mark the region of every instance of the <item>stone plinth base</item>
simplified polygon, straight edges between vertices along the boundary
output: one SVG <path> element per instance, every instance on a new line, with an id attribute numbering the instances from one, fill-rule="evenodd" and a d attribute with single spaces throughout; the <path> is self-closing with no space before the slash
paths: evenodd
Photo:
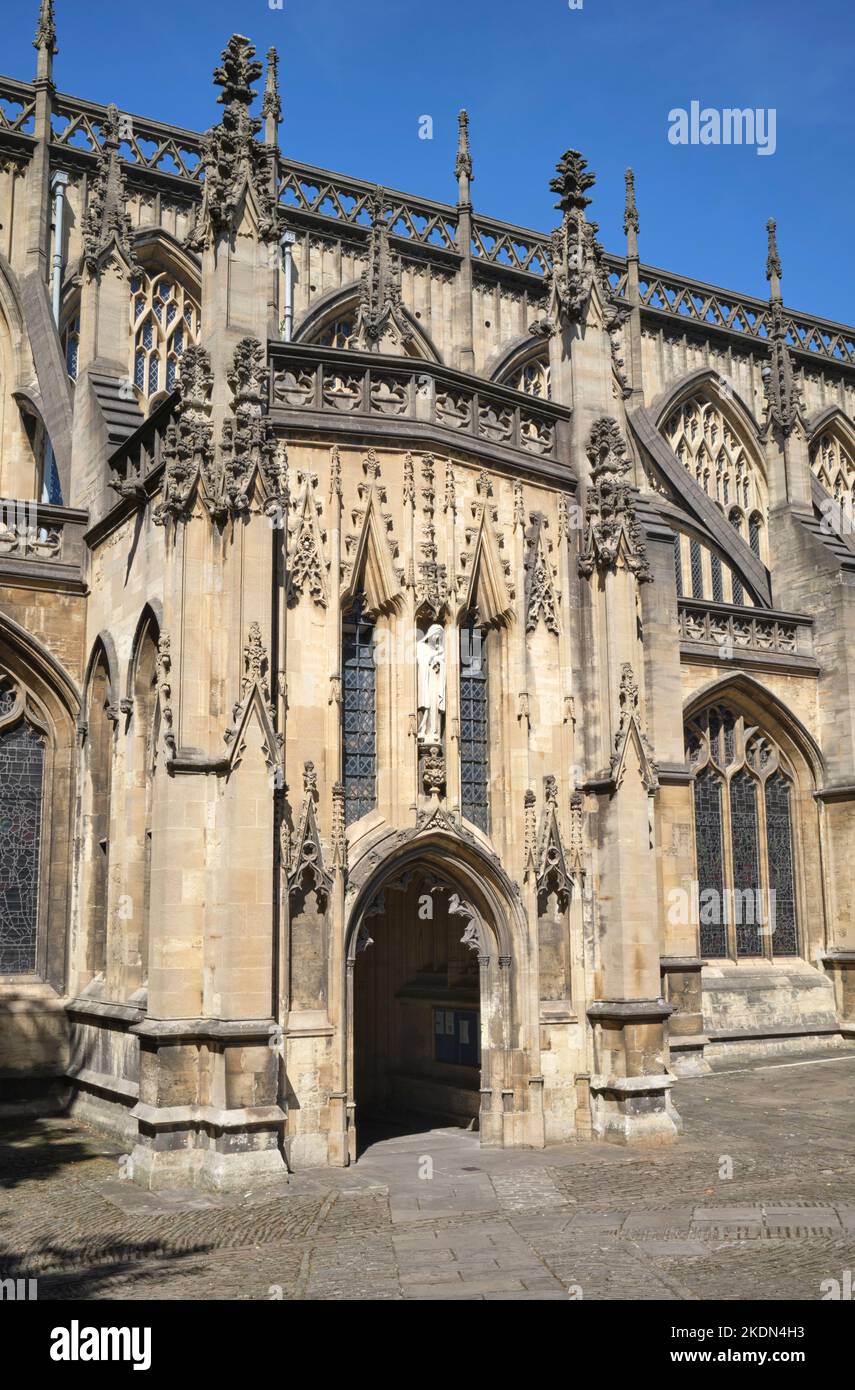
<path id="1" fill-rule="evenodd" d="M 743 1059 L 763 1056 L 776 1049 L 813 1048 L 824 1038 L 839 1037 L 841 1029 L 833 983 L 829 975 L 800 959 L 745 960 L 738 963 L 711 961 L 703 965 L 702 980 L 704 1021 L 711 1045 L 706 1049 L 708 1057 L 720 1056 L 728 1050 Z"/>
<path id="2" fill-rule="evenodd" d="M 131 1030 L 140 1040 L 139 1101 L 130 1114 L 138 1129 L 129 1177 L 146 1188 L 197 1186 L 227 1191 L 267 1180 L 287 1180 L 287 1168 L 283 1154 L 286 1114 L 278 1102 L 280 1084 L 278 1035 L 274 1020 L 147 1020 Z"/>
<path id="3" fill-rule="evenodd" d="M 661 999 L 633 1001 L 598 1001 L 588 1011 L 594 1031 L 594 1045 L 597 1070 L 590 1079 L 593 1136 L 612 1142 L 627 1144 L 644 1140 L 664 1143 L 673 1141 L 681 1130 L 681 1120 L 668 1094 L 675 1080 L 665 1067 L 666 1040 L 665 1026 L 673 1007 Z"/>
<path id="4" fill-rule="evenodd" d="M 274 1180 L 287 1181 L 287 1170 L 279 1144 L 279 1135 L 285 1122 L 285 1114 L 278 1106 L 237 1111 L 217 1111 L 210 1107 L 190 1106 L 156 1110 L 139 1104 L 132 1113 L 139 1126 L 139 1137 L 131 1156 L 129 1178 L 149 1190 L 196 1186 L 221 1191 L 240 1189 L 243 1185 Z"/>

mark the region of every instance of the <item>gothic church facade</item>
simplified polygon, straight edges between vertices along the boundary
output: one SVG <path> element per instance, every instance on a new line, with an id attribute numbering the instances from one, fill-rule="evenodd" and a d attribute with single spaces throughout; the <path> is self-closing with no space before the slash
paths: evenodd
<path id="1" fill-rule="evenodd" d="M 202 135 L 57 92 L 53 0 L 41 0 L 34 81 L 0 79 L 0 1107 L 66 1107 L 128 1143 L 134 1179 L 147 1186 L 232 1186 L 357 1157 L 367 1121 L 430 1114 L 477 1127 L 483 1145 L 539 1147 L 585 1137 L 668 1143 L 681 1129 L 671 1087 L 723 1055 L 839 1044 L 855 1030 L 855 333 L 784 307 L 775 226 L 768 224 L 768 299 L 740 296 L 641 264 L 634 180 L 626 175 L 625 254 L 606 254 L 590 215 L 595 177 L 574 149 L 556 163 L 556 229 L 547 236 L 483 215 L 473 205 L 468 119 L 460 113 L 455 200 L 444 205 L 294 162 L 282 153 L 276 51 L 261 65 L 249 40 L 233 35 L 214 74 L 220 118 Z"/>

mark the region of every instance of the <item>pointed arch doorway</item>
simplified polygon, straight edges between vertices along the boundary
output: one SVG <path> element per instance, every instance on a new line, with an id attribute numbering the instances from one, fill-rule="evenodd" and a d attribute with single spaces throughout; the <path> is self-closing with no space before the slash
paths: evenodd
<path id="1" fill-rule="evenodd" d="M 482 1143 L 502 1143 L 495 1124 L 501 1119 L 512 1011 L 508 923 L 498 919 L 491 893 L 483 892 L 440 862 L 416 861 L 392 873 L 362 897 L 362 907 L 353 915 L 348 954 L 348 1038 L 352 1158 L 358 1156 L 372 1136 L 450 1126 L 480 1130 Z"/>

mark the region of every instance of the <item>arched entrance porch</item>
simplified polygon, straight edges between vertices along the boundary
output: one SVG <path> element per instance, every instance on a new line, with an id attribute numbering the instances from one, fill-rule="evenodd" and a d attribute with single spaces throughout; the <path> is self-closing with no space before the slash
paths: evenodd
<path id="1" fill-rule="evenodd" d="M 347 1066 L 348 1148 L 352 1161 L 359 1151 L 358 1131 L 365 1120 L 412 1125 L 414 1130 L 436 1122 L 478 1127 L 481 1144 L 537 1143 L 542 1130 L 542 1097 L 539 1088 L 533 1114 L 528 1074 L 531 1049 L 526 1047 L 519 974 L 514 965 L 525 930 L 525 916 L 511 884 L 497 867 L 485 874 L 478 855 L 431 843 L 414 845 L 375 870 L 352 905 L 347 932 Z"/>

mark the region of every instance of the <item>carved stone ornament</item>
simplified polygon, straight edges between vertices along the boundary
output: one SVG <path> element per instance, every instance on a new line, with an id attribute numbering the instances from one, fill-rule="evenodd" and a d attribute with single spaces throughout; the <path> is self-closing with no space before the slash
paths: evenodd
<path id="1" fill-rule="evenodd" d="M 559 195 L 555 205 L 563 214 L 561 225 L 551 233 L 549 246 L 548 297 L 545 314 L 530 325 L 530 332 L 538 336 L 550 336 L 563 323 L 575 324 L 584 321 L 593 288 L 597 286 L 606 324 L 608 329 L 625 314 L 626 307 L 617 301 L 608 278 L 603 247 L 597 239 L 598 224 L 586 220 L 585 208 L 592 202 L 587 193 L 596 180 L 580 151 L 567 150 L 556 166 L 556 174 L 549 187 Z"/>
<path id="2" fill-rule="evenodd" d="M 390 327 L 394 327 L 402 345 L 406 346 L 415 336 L 404 312 L 401 289 L 401 260 L 390 248 L 388 223 L 384 214 L 385 192 L 380 187 L 366 202 L 371 218 L 367 263 L 360 282 L 359 304 L 354 332 L 357 346 L 363 350 L 379 351 L 382 339 Z"/>
<path id="3" fill-rule="evenodd" d="M 304 764 L 304 796 L 297 831 L 292 844 L 288 873 L 289 891 L 312 889 L 323 899 L 327 898 L 332 885 L 332 875 L 325 867 L 323 850 L 317 823 L 316 807 L 318 799 L 317 778 L 313 762 L 309 761 Z"/>
<path id="4" fill-rule="evenodd" d="M 209 353 L 202 347 L 191 343 L 181 357 L 178 382 L 180 396 L 173 419 L 167 428 L 163 447 L 164 467 L 162 500 L 153 510 L 153 522 L 158 525 L 187 516 L 192 508 L 197 478 L 212 468 L 214 456 L 210 418 L 212 389 L 214 381 Z"/>
<path id="5" fill-rule="evenodd" d="M 84 262 L 90 274 L 96 274 L 108 258 L 111 249 L 118 251 L 132 274 L 141 273 L 132 244 L 132 221 L 126 209 L 127 193 L 119 155 L 120 135 L 120 119 L 117 106 L 110 104 L 102 124 L 104 139 L 98 158 L 97 172 L 90 188 L 87 204 L 82 220 L 82 233 Z"/>
<path id="6" fill-rule="evenodd" d="M 626 445 L 616 421 L 609 417 L 601 417 L 592 427 L 587 453 L 591 466 L 591 474 L 587 492 L 584 541 L 578 567 L 581 575 L 589 578 L 595 571 L 616 570 L 621 564 L 631 571 L 640 582 L 651 579 L 643 532 L 636 515 L 634 490 L 626 479 L 631 467 L 626 457 Z"/>
<path id="7" fill-rule="evenodd" d="M 654 758 L 653 750 L 641 722 L 638 682 L 630 663 L 622 663 L 619 695 L 619 721 L 614 740 L 614 750 L 610 759 L 609 774 L 619 787 L 622 780 L 625 764 L 627 745 L 632 737 L 635 741 L 641 767 L 641 777 L 649 793 L 658 788 L 658 768 Z"/>
<path id="8" fill-rule="evenodd" d="M 272 192 L 273 150 L 256 139 L 263 122 L 251 114 L 249 108 L 255 97 L 254 84 L 262 74 L 262 64 L 255 59 L 255 48 L 245 36 L 232 35 L 222 55 L 222 64 L 214 71 L 214 83 L 222 88 L 218 101 L 224 106 L 222 122 L 208 130 L 202 140 L 201 164 L 204 174 L 202 203 L 194 226 L 185 243 L 192 251 L 201 252 L 221 235 L 236 230 L 244 197 L 252 201 L 258 237 L 265 242 L 273 240 L 278 236 L 279 212 Z"/>
<path id="9" fill-rule="evenodd" d="M 221 521 L 250 511 L 256 479 L 260 480 L 265 514 L 279 518 L 288 504 L 287 457 L 283 446 L 276 439 L 271 421 L 264 415 L 267 371 L 264 347 L 256 338 L 245 337 L 237 344 L 227 379 L 232 392 L 232 418 L 223 422 L 219 454 L 208 458 L 200 468 L 205 506 L 213 521 Z"/>
<path id="10" fill-rule="evenodd" d="M 534 631 L 542 619 L 549 632 L 557 635 L 559 631 L 557 612 L 557 595 L 545 537 L 546 519 L 541 513 L 534 513 L 531 518 L 532 524 L 527 534 L 527 550 L 525 562 L 525 614 L 526 632 Z"/>

